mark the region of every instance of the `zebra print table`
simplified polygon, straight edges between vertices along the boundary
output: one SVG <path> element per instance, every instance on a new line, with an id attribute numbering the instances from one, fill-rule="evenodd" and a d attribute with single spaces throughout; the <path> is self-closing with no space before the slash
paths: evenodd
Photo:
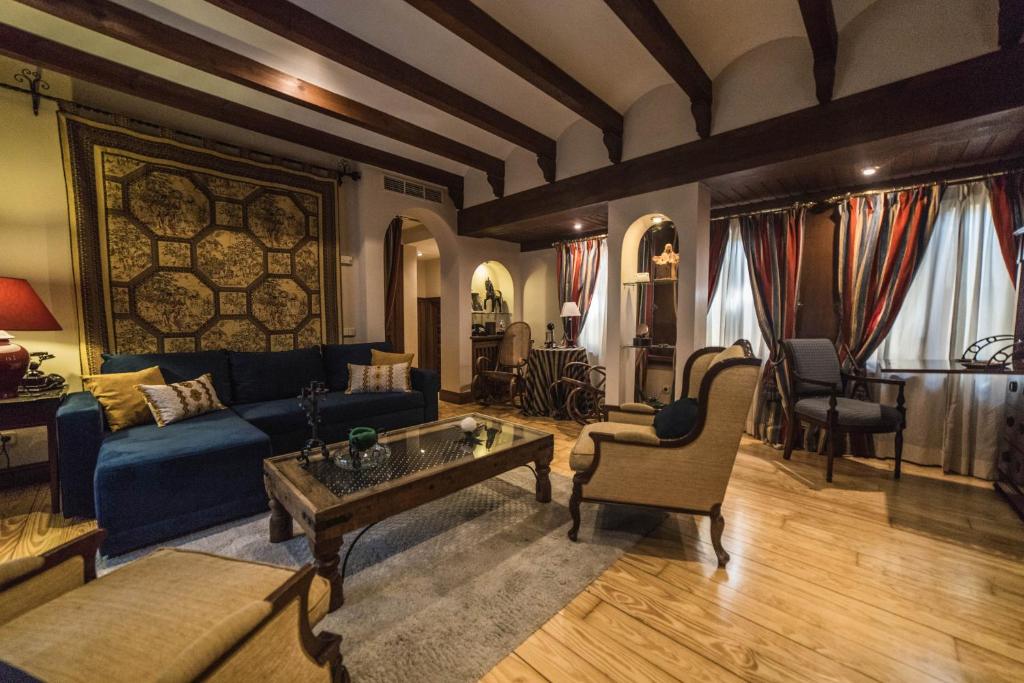
<path id="1" fill-rule="evenodd" d="M 564 417 L 564 405 L 567 393 L 561 387 L 551 390 L 552 384 L 563 376 L 565 366 L 572 362 L 588 362 L 587 351 L 581 347 L 572 348 L 535 348 L 530 351 L 527 362 L 522 408 L 523 415 Z M 584 379 L 585 374 L 580 367 L 580 372 L 573 373 L 574 378 Z"/>

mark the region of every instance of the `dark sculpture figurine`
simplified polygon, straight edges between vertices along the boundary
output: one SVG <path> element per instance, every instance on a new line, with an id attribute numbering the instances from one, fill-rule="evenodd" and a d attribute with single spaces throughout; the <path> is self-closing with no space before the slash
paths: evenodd
<path id="1" fill-rule="evenodd" d="M 307 422 L 311 430 L 311 434 L 301 451 L 298 461 L 304 467 L 308 466 L 310 456 L 319 451 L 324 457 L 328 457 L 328 450 L 326 444 L 318 435 L 318 428 L 321 422 L 319 399 L 326 394 L 327 390 L 323 382 L 314 381 L 301 391 L 298 400 L 299 404 L 307 415 Z"/>
<path id="2" fill-rule="evenodd" d="M 544 347 L 547 348 L 553 348 L 557 345 L 554 339 L 554 328 L 555 326 L 553 322 L 549 322 L 546 326 L 546 333 Z"/>

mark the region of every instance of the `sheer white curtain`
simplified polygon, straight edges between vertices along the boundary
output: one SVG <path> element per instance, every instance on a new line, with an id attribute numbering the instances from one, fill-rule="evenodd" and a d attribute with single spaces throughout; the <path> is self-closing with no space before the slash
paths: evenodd
<path id="1" fill-rule="evenodd" d="M 608 253 L 607 240 L 602 240 L 600 245 L 599 266 L 595 288 L 585 323 L 580 332 L 578 341 L 579 345 L 587 350 L 592 363 L 604 364 L 604 337 L 607 315 L 608 265 Z"/>
<path id="2" fill-rule="evenodd" d="M 901 310 L 891 330 L 876 353 L 875 360 L 946 360 L 958 358 L 967 346 L 982 336 L 1013 332 L 1015 294 L 1000 252 L 984 182 L 947 187 L 943 195 L 933 236 Z M 941 465 L 944 470 L 993 479 L 1005 399 L 1006 377 L 970 375 L 908 374 L 906 390 L 908 412 L 903 455 L 907 461 L 929 465 Z M 892 437 L 877 437 L 879 455 L 892 456 Z M 895 392 L 886 390 L 882 400 L 895 401 Z"/>
<path id="3" fill-rule="evenodd" d="M 731 219 L 729 227 L 726 247 L 716 293 L 709 305 L 707 317 L 707 345 L 712 346 L 729 346 L 738 339 L 747 339 L 751 343 L 755 356 L 766 360 L 769 354 L 757 321 L 748 269 L 737 219 Z"/>

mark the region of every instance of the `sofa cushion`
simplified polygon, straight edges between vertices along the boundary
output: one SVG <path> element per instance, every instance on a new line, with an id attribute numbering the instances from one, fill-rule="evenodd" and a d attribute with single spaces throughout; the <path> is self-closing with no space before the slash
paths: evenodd
<path id="1" fill-rule="evenodd" d="M 365 394 L 345 394 L 341 392 L 330 392 L 321 399 L 321 418 L 324 425 L 339 424 L 352 425 L 353 421 L 361 418 L 423 407 L 424 398 L 421 392 Z M 306 429 L 305 413 L 295 399 L 280 399 L 272 401 L 236 405 L 231 408 L 242 418 L 267 434 L 278 434 Z"/>
<path id="2" fill-rule="evenodd" d="M 105 553 L 114 554 L 160 541 L 241 515 L 258 513 L 265 505 L 262 477 L 262 460 L 272 454 L 269 437 L 229 410 L 221 410 L 163 427 L 143 425 L 110 434 L 100 447 L 95 474 L 95 499 L 98 524 L 109 532 L 103 548 Z"/>
<path id="3" fill-rule="evenodd" d="M 303 388 L 313 381 L 325 382 L 324 364 L 319 349 L 313 348 L 273 352 L 229 352 L 234 403 L 247 403 L 297 397 Z"/>
<path id="4" fill-rule="evenodd" d="M 102 374 L 113 373 L 133 372 L 154 366 L 159 367 L 166 383 L 174 383 L 196 379 L 207 372 L 212 376 L 215 389 L 222 402 L 229 404 L 234 401 L 231 389 L 231 375 L 227 351 L 203 351 L 199 352 L 135 354 L 103 354 L 103 362 L 100 370 Z"/>
<path id="5" fill-rule="evenodd" d="M 322 345 L 321 348 L 328 385 L 332 391 L 344 391 L 348 386 L 348 364 L 363 365 L 372 365 L 372 349 L 389 352 L 393 349 L 389 342 L 369 342 L 371 343 L 348 344 L 334 344 Z"/>

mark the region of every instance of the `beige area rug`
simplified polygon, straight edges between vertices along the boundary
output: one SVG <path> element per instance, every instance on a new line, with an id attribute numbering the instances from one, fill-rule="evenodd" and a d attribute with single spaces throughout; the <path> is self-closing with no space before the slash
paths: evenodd
<path id="1" fill-rule="evenodd" d="M 660 513 L 615 506 L 584 505 L 579 543 L 571 543 L 565 536 L 571 521 L 567 505 L 572 481 L 552 472 L 553 502 L 546 505 L 535 502 L 532 472 L 522 468 L 375 525 L 359 540 L 350 559 L 345 584 L 346 604 L 326 617 L 319 627 L 342 634 L 344 659 L 354 681 L 408 682 L 476 681 L 558 611 L 665 516 Z M 304 536 L 281 544 L 269 544 L 267 515 L 260 515 L 162 544 L 296 567 L 312 561 Z M 148 553 L 149 549 L 105 561 L 101 573 Z M 346 550 L 355 534 L 346 537 Z"/>

